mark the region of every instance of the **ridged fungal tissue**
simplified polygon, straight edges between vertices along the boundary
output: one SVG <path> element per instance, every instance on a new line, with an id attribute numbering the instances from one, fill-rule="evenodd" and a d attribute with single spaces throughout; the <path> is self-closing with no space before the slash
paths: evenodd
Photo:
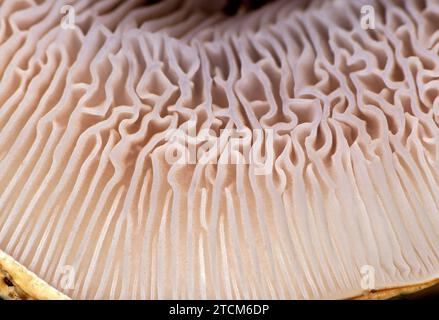
<path id="1" fill-rule="evenodd" d="M 229 13 L 230 1 L 168 0 L 0 0 L 0 249 L 46 284 L 73 299 L 336 299 L 357 297 L 376 291 L 425 283 L 439 279 L 439 0 L 276 0 L 254 8 L 248 3 Z"/>

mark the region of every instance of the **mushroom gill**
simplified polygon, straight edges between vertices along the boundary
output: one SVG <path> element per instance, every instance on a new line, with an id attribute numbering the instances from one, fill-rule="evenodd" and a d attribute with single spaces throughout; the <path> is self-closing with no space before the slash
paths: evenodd
<path id="1" fill-rule="evenodd" d="M 167 0 L 152 4 L 141 0 L 71 0 L 0 0 L 0 249 L 52 286 L 73 299 L 309 299 L 354 297 L 375 290 L 413 285 L 439 279 L 439 1 L 385 0 L 274 1 L 254 11 L 228 15 L 199 8 L 199 1 Z M 374 8 L 374 29 L 362 28 L 362 7 Z M 373 286 L 364 288 L 364 270 L 372 270 Z"/>

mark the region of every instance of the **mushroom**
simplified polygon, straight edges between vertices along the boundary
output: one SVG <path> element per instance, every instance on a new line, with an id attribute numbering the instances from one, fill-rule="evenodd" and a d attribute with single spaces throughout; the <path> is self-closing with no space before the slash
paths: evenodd
<path id="1" fill-rule="evenodd" d="M 140 0 L 86 0 L 82 1 L 0 0 L 0 249 L 0 274 L 11 294 L 41 298 L 106 299 L 325 299 L 388 296 L 433 284 L 439 277 L 439 94 L 439 5 L 437 1 L 386 0 L 274 1 L 254 11 L 229 16 L 220 11 L 199 8 L 199 1 L 165 0 L 153 4 Z"/>

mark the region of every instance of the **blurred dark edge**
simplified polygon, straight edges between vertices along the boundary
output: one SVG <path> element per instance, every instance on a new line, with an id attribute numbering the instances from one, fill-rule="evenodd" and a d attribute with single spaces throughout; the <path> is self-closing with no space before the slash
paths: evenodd
<path id="1" fill-rule="evenodd" d="M 247 11 L 255 10 L 270 2 L 277 1 L 275 0 L 216 0 L 210 1 L 212 2 L 207 5 L 204 4 L 209 2 L 208 1 L 200 0 L 200 4 L 203 10 L 204 9 L 212 4 L 214 8 L 215 6 L 217 9 L 219 4 L 219 9 L 225 14 L 231 16 L 237 14 L 240 10 Z M 164 0 L 144 0 L 145 4 L 152 5 L 160 2 Z"/>
<path id="2" fill-rule="evenodd" d="M 439 302 L 439 282 L 435 285 L 430 287 L 408 295 L 400 295 L 393 298 L 391 299 L 396 300 L 438 300 Z"/>

